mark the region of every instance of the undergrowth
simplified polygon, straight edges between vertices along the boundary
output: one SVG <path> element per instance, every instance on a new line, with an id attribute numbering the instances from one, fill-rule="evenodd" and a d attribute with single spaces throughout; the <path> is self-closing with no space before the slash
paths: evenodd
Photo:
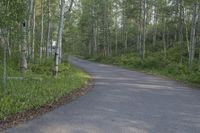
<path id="1" fill-rule="evenodd" d="M 37 64 L 29 66 L 29 69 L 24 76 L 23 74 L 24 80 L 18 79 L 11 79 L 7 81 L 7 87 L 5 91 L 3 88 L 2 77 L 3 71 L 2 64 L 0 67 L 0 74 L 1 78 L 0 85 L 0 120 L 4 119 L 9 116 L 11 116 L 17 113 L 33 108 L 37 108 L 43 105 L 57 100 L 68 93 L 81 87 L 87 82 L 89 77 L 83 72 L 75 68 L 68 63 L 60 64 L 59 69 L 59 76 L 57 80 L 53 76 L 53 61 L 45 61 L 41 64 Z M 17 65 L 13 66 L 12 63 L 9 63 L 7 68 L 8 70 L 8 76 L 18 77 L 22 77 L 18 69 Z"/>
<path id="2" fill-rule="evenodd" d="M 92 56 L 85 57 L 85 58 L 90 60 L 107 64 L 112 64 L 126 68 L 134 70 L 138 70 L 147 72 L 158 75 L 162 75 L 178 80 L 188 83 L 196 84 L 200 85 L 200 72 L 198 69 L 198 61 L 194 60 L 193 68 L 191 71 L 188 67 L 188 58 L 187 51 L 183 51 L 183 58 L 182 63 L 180 63 L 178 51 L 178 47 L 172 47 L 168 49 L 166 56 L 165 55 L 161 49 L 156 51 L 161 51 L 159 52 L 155 52 L 153 48 L 148 51 L 147 52 L 147 56 L 143 61 L 141 58 L 138 54 L 135 54 L 138 52 L 133 52 L 121 54 L 119 55 L 115 55 L 111 57 L 95 56 L 90 57 Z"/>

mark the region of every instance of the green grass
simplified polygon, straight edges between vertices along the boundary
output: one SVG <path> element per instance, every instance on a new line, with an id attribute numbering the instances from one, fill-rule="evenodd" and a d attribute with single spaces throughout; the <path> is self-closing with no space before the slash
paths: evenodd
<path id="1" fill-rule="evenodd" d="M 55 80 L 52 74 L 53 70 L 52 62 L 46 62 L 48 63 L 44 63 L 41 65 L 37 64 L 29 67 L 32 69 L 28 71 L 25 75 L 25 79 L 23 80 L 9 80 L 8 82 L 7 89 L 7 93 L 5 94 L 2 87 L 2 80 L 0 83 L 0 120 L 4 119 L 7 117 L 26 110 L 33 108 L 37 108 L 47 103 L 49 103 L 59 99 L 60 98 L 65 95 L 72 91 L 77 89 L 84 85 L 88 81 L 89 77 L 88 75 L 81 71 L 75 68 L 67 63 L 61 64 L 59 67 L 59 76 L 57 80 Z M 21 76 L 21 75 L 16 68 L 8 66 L 8 75 L 11 76 Z M 0 72 L 2 78 L 2 66 Z M 40 78 L 38 79 L 33 79 L 33 77 Z M 41 79 L 43 80 L 38 80 Z"/>
<path id="2" fill-rule="evenodd" d="M 192 70 L 188 70 L 188 61 L 187 52 L 184 53 L 183 63 L 181 65 L 179 62 L 179 57 L 177 48 L 171 48 L 169 49 L 168 50 L 166 58 L 163 53 L 160 49 L 161 52 L 154 52 L 148 51 L 147 56 L 145 60 L 141 60 L 141 58 L 135 52 L 118 55 L 117 55 L 110 57 L 95 56 L 91 57 L 86 57 L 86 59 L 107 64 L 112 64 L 133 70 L 137 70 L 157 75 L 163 75 L 167 77 L 181 81 L 189 84 L 193 84 L 200 85 L 200 72 L 198 69 L 198 62 L 196 59 L 194 62 L 194 66 Z"/>

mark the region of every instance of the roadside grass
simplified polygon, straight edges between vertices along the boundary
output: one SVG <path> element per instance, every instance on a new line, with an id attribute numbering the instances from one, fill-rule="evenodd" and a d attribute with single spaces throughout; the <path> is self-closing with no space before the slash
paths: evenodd
<path id="1" fill-rule="evenodd" d="M 99 62 L 107 64 L 111 64 L 123 67 L 129 69 L 133 70 L 137 70 L 145 72 L 152 74 L 169 77 L 169 78 L 184 82 L 184 83 L 191 84 L 199 86 L 200 84 L 200 72 L 198 69 L 198 62 L 199 61 L 195 60 L 193 65 L 193 69 L 191 70 L 188 69 L 188 65 L 187 52 L 184 53 L 183 62 L 181 65 L 179 62 L 179 57 L 177 48 L 169 48 L 166 56 L 164 56 L 164 53 L 160 50 L 162 52 L 149 52 L 147 57 L 145 58 L 147 59 L 142 60 L 139 55 L 136 54 L 136 52 L 127 53 L 118 55 L 115 55 L 111 57 L 96 56 L 90 57 L 91 56 L 85 57 L 85 58 L 92 61 Z"/>
<path id="2" fill-rule="evenodd" d="M 27 72 L 24 76 L 23 80 L 12 79 L 8 80 L 7 84 L 6 93 L 4 93 L 3 87 L 2 80 L 0 82 L 0 120 L 3 120 L 10 116 L 14 115 L 21 112 L 34 108 L 38 108 L 43 105 L 49 103 L 53 102 L 64 96 L 69 93 L 81 87 L 87 83 L 89 78 L 89 76 L 85 73 L 75 68 L 68 63 L 64 63 L 59 66 L 59 75 L 58 79 L 55 79 L 52 74 L 53 72 L 53 68 L 52 64 L 54 64 L 50 61 L 48 61 L 41 64 L 42 65 L 37 64 L 35 65 L 29 66 L 31 69 L 27 71 Z M 22 76 L 14 66 L 8 66 L 8 76 Z M 0 69 L 0 71 L 1 79 L 2 79 L 2 65 Z"/>

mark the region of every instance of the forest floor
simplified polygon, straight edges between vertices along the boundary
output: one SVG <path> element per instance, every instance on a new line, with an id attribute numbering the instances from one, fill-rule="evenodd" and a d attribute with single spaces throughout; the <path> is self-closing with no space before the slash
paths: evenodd
<path id="1" fill-rule="evenodd" d="M 70 62 L 76 66 L 86 71 L 92 76 L 94 83 L 93 89 L 86 95 L 73 102 L 72 102 L 33 120 L 2 132 L 5 133 L 75 133 L 79 132 L 84 133 L 131 133 L 135 132 L 140 133 L 168 133 L 172 132 L 189 133 L 200 133 L 200 90 L 177 82 L 172 80 L 166 79 L 156 76 L 149 75 L 144 73 L 129 70 L 110 65 L 99 64 L 79 59 L 74 57 L 70 57 Z"/>
<path id="2" fill-rule="evenodd" d="M 30 68 L 23 77 L 23 79 L 8 79 L 6 91 L 3 89 L 3 85 L 4 84 L 0 83 L 0 130 L 10 127 L 19 123 L 22 123 L 27 120 L 32 119 L 36 117 L 52 110 L 74 99 L 83 95 L 88 91 L 87 87 L 82 87 L 89 83 L 90 76 L 66 62 L 59 65 L 59 76 L 57 80 L 52 76 L 53 70 L 52 62 L 45 62 L 41 64 L 37 64 L 30 66 Z M 8 66 L 8 75 L 12 77 L 22 77 L 17 69 L 12 66 Z"/>

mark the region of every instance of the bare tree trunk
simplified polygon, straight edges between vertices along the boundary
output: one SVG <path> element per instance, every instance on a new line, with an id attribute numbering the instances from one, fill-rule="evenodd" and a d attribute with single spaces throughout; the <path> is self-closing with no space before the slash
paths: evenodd
<path id="1" fill-rule="evenodd" d="M 139 22 L 139 38 L 138 36 L 139 42 L 138 41 L 139 45 L 139 53 L 142 58 L 142 20 L 143 12 L 143 8 L 142 4 L 143 6 L 143 1 L 140 1 L 140 9 Z"/>
<path id="2" fill-rule="evenodd" d="M 155 7 L 154 16 L 154 28 L 153 41 L 153 46 L 157 45 L 156 44 L 157 38 L 157 7 Z"/>
<path id="3" fill-rule="evenodd" d="M 164 13 L 162 13 L 162 21 L 163 25 L 162 36 L 163 46 L 164 54 L 165 58 L 167 53 L 166 38 L 166 15 L 165 17 Z M 166 0 L 164 1 L 165 3 L 166 6 L 167 4 Z"/>
<path id="4" fill-rule="evenodd" d="M 31 32 L 31 23 L 33 11 L 33 3 L 34 5 L 33 0 L 29 0 L 29 7 L 28 20 L 28 24 L 27 22 L 28 26 L 27 25 L 28 29 L 28 44 L 27 42 L 28 50 L 28 56 L 31 55 L 31 37 L 32 39 Z"/>
<path id="5" fill-rule="evenodd" d="M 142 59 L 144 60 L 145 59 L 146 47 L 145 49 L 146 45 L 146 0 L 143 0 L 143 6 L 142 4 L 143 8 L 143 15 L 142 30 Z"/>
<path id="6" fill-rule="evenodd" d="M 164 52 L 165 58 L 166 56 L 167 49 L 166 44 L 166 20 L 167 19 L 163 18 L 163 26 L 164 24 L 162 36 L 163 46 Z"/>
<path id="7" fill-rule="evenodd" d="M 4 92 L 6 92 L 7 86 L 7 45 L 5 42 L 4 49 L 4 62 L 3 60 L 4 64 L 4 68 L 3 66 L 4 69 L 3 76 L 3 84 Z"/>
<path id="8" fill-rule="evenodd" d="M 11 56 L 11 47 L 10 40 L 11 28 L 8 32 L 7 37 L 7 52 L 8 56 Z"/>
<path id="9" fill-rule="evenodd" d="M 90 38 L 88 48 L 89 52 L 88 50 L 90 56 L 91 54 L 92 56 L 92 46 L 93 40 L 92 42 L 93 38 L 91 34 L 89 37 Z"/>
<path id="10" fill-rule="evenodd" d="M 181 0 L 179 0 L 179 42 L 180 56 L 180 62 L 182 65 L 183 57 L 183 31 L 184 17 L 184 16 L 183 1 Z"/>
<path id="11" fill-rule="evenodd" d="M 189 68 L 192 69 L 193 65 L 193 63 L 195 52 L 196 36 L 196 31 L 198 16 L 198 3 L 197 1 L 194 5 L 193 11 L 192 24 L 191 30 L 190 41 L 190 45 L 189 60 Z"/>
<path id="12" fill-rule="evenodd" d="M 23 37 L 23 41 L 21 45 L 21 54 L 20 69 L 21 73 L 25 73 L 27 69 L 27 61 L 26 57 L 27 49 L 27 37 L 26 39 L 27 31 L 27 26 L 26 22 L 23 22 L 22 27 Z"/>
<path id="13" fill-rule="evenodd" d="M 94 47 L 94 53 L 98 52 L 97 51 L 97 31 L 96 27 L 93 27 L 93 33 Z"/>
<path id="14" fill-rule="evenodd" d="M 32 16 L 33 20 L 32 35 L 32 48 L 31 49 L 32 59 L 34 62 L 35 56 L 35 26 L 36 28 L 35 19 L 36 21 L 35 17 L 36 11 L 35 7 L 36 9 L 35 4 L 35 0 L 33 0 L 33 12 Z"/>
<path id="15" fill-rule="evenodd" d="M 118 30 L 116 28 L 115 35 L 115 52 L 117 55 L 118 51 Z"/>
<path id="16" fill-rule="evenodd" d="M 128 48 L 128 32 L 126 30 L 125 35 L 125 49 L 127 52 Z"/>
<path id="17" fill-rule="evenodd" d="M 123 17 L 122 15 L 123 27 L 123 38 L 124 48 L 124 52 L 127 51 L 127 21 L 126 10 L 126 6 L 127 6 L 125 2 L 127 1 L 123 1 L 122 13 Z"/>
<path id="18" fill-rule="evenodd" d="M 186 36 L 185 34 L 186 38 L 187 44 L 188 56 L 190 51 L 190 47 L 189 44 L 190 46 L 189 38 L 188 27 L 186 22 L 185 20 L 185 24 Z"/>
<path id="19" fill-rule="evenodd" d="M 55 78 L 59 77 L 58 76 L 58 71 L 59 59 L 59 55 L 61 54 L 59 54 L 61 47 L 60 48 L 62 41 L 61 43 L 62 39 L 62 35 L 64 24 L 64 16 L 65 10 L 64 12 L 65 8 L 65 0 L 61 0 L 60 11 L 60 16 L 58 30 L 57 37 L 56 50 L 55 55 L 55 59 L 54 74 Z"/>
<path id="20" fill-rule="evenodd" d="M 2 40 L 3 48 L 3 54 L 4 52 L 3 57 L 3 85 L 4 93 L 8 92 L 7 91 L 7 54 L 9 42 L 9 38 L 10 38 L 9 32 L 5 33 L 4 33 L 0 30 L 2 35 L 3 35 L 7 34 L 5 38 L 4 36 Z"/>
<path id="21" fill-rule="evenodd" d="M 99 52 L 99 48 L 100 40 L 99 41 L 100 35 L 100 29 L 98 25 L 99 23 L 97 19 L 97 30 L 96 28 L 97 32 L 97 52 Z"/>
<path id="22" fill-rule="evenodd" d="M 63 35 L 62 37 L 64 26 L 65 16 L 68 16 L 71 11 L 74 1 L 75 0 L 71 0 L 70 3 L 68 10 L 66 12 L 65 6 L 63 7 L 64 9 L 63 10 L 64 14 L 63 18 L 62 22 L 63 20 L 62 24 L 63 22 L 62 27 L 62 29 L 60 39 L 60 40 L 59 46 L 60 44 L 59 48 L 60 46 L 59 53 L 59 63 L 63 62 L 62 61 L 62 52 L 63 54 L 62 49 L 62 39 Z M 62 1 L 63 0 L 61 0 L 61 1 Z M 64 2 L 65 2 L 65 1 L 64 0 Z"/>
<path id="23" fill-rule="evenodd" d="M 48 54 L 48 49 L 50 45 L 50 41 L 51 31 L 51 13 L 50 4 L 50 0 L 48 0 L 48 33 L 46 47 L 46 57 L 47 59 L 49 55 Z"/>
<path id="24" fill-rule="evenodd" d="M 138 16 L 138 22 L 137 23 L 138 27 L 137 40 L 137 50 L 140 56 L 141 54 L 141 26 L 142 28 L 141 23 L 141 10 L 140 8 L 140 12 Z M 140 1 L 140 3 L 141 3 L 141 2 Z M 140 5 L 140 7 L 141 7 L 141 6 Z"/>
<path id="25" fill-rule="evenodd" d="M 199 54 L 198 65 L 198 69 L 200 72 L 200 52 L 199 50 Z"/>
<path id="26" fill-rule="evenodd" d="M 39 57 L 39 61 L 41 64 L 42 60 L 43 50 L 43 46 L 44 32 L 44 9 L 43 8 L 44 0 L 41 0 L 41 35 L 40 46 Z"/>

